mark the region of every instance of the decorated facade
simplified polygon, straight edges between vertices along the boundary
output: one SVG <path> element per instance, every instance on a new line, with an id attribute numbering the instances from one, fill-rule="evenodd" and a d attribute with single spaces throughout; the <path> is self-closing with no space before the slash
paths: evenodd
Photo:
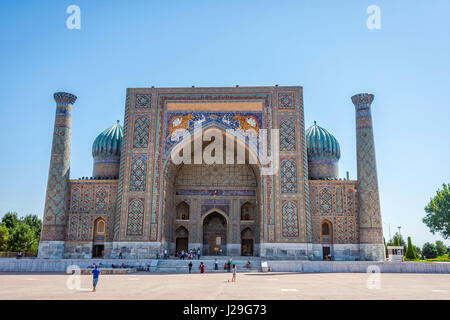
<path id="1" fill-rule="evenodd" d="M 48 185 L 39 254 L 40 258 L 85 258 L 98 257 L 117 258 L 120 251 L 125 258 L 154 258 L 166 249 L 171 253 L 200 248 L 204 255 L 244 255 L 283 259 L 384 260 L 384 250 L 370 106 L 374 95 L 360 94 L 352 97 L 356 112 L 358 180 L 339 179 L 338 163 L 341 153 L 337 138 L 315 123 L 305 131 L 302 87 L 275 87 L 195 88 L 127 88 L 125 119 L 123 129 L 119 122 L 104 131 L 95 139 L 92 150 L 94 161 L 92 178 L 86 179 L 69 179 L 72 106 L 77 98 L 69 93 L 55 93 L 57 107 Z M 271 163 L 262 160 L 258 147 L 265 145 L 273 157 Z M 223 137 L 223 150 L 217 148 L 218 137 Z M 184 162 L 175 161 L 174 155 L 182 155 Z M 214 162 L 197 155 L 210 154 Z M 239 133 L 248 135 L 243 139 L 239 138 Z M 275 169 L 267 172 L 267 165 Z"/>

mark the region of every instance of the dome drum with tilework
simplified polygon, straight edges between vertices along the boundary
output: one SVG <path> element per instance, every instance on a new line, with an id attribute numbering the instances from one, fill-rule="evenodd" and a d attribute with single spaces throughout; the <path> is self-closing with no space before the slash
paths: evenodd
<path id="1" fill-rule="evenodd" d="M 104 178 L 117 179 L 119 175 L 120 159 L 123 134 L 123 129 L 118 120 L 117 123 L 104 131 L 93 141 L 92 154 L 94 159 L 93 172 L 93 177 L 97 179 Z"/>
<path id="2" fill-rule="evenodd" d="M 337 179 L 339 174 L 338 167 L 338 162 L 340 158 L 340 147 L 338 142 L 334 136 L 325 129 L 319 126 L 314 121 L 314 125 L 306 130 L 307 153 L 308 157 L 308 171 L 309 179 Z"/>

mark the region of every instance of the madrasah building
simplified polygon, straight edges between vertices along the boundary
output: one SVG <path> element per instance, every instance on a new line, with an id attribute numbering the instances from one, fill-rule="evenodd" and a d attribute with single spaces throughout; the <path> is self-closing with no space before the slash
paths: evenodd
<path id="1" fill-rule="evenodd" d="M 304 123 L 303 90 L 300 86 L 272 86 L 266 87 L 172 88 L 129 88 L 126 95 L 124 127 L 118 122 L 98 135 L 92 145 L 93 171 L 91 178 L 70 179 L 71 122 L 76 96 L 62 92 L 55 92 L 56 112 L 48 181 L 38 257 L 43 258 L 117 258 L 121 250 L 124 259 L 152 259 L 166 249 L 171 253 L 200 248 L 203 255 L 257 256 L 272 259 L 322 260 L 330 254 L 334 260 L 369 260 L 380 261 L 385 259 L 371 112 L 371 106 L 374 96 L 370 94 L 357 94 L 351 98 L 356 111 L 357 180 L 339 179 L 338 164 L 341 154 L 339 143 L 332 134 L 315 123 L 306 130 Z M 217 137 L 223 137 L 227 150 L 245 150 L 245 161 L 205 163 L 207 160 L 177 163 L 171 155 L 180 154 L 180 129 L 190 134 L 182 146 L 194 145 L 182 151 L 183 155 L 195 157 L 194 150 L 209 151 Z M 231 129 L 240 132 L 251 131 L 260 137 L 267 131 L 267 146 L 278 145 L 277 169 L 268 174 L 267 164 L 260 160 L 250 139 L 239 139 L 229 133 Z M 221 159 L 224 153 L 214 150 L 211 154 Z M 194 130 L 199 123 L 202 131 Z M 269 135 L 273 130 L 279 135 Z"/>

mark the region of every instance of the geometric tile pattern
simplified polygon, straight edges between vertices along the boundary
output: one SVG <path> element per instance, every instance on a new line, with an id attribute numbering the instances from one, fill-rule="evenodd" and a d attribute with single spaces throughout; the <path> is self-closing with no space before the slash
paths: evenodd
<path id="1" fill-rule="evenodd" d="M 138 199 L 134 199 L 129 202 L 128 210 L 127 229 L 127 235 L 141 235 L 143 232 L 144 210 L 144 205 L 142 200 Z"/>
<path id="2" fill-rule="evenodd" d="M 335 223 L 335 227 L 336 241 L 338 243 L 344 243 L 346 242 L 345 223 L 345 219 L 347 219 L 343 216 L 339 216 L 335 218 L 336 222 Z"/>
<path id="3" fill-rule="evenodd" d="M 347 215 L 353 215 L 354 209 L 354 193 L 352 189 L 349 189 L 347 192 L 347 205 L 346 207 L 347 211 Z"/>
<path id="4" fill-rule="evenodd" d="M 282 110 L 295 110 L 295 105 L 294 92 L 280 92 L 278 95 L 278 108 Z"/>
<path id="5" fill-rule="evenodd" d="M 284 193 L 297 193 L 297 168 L 295 160 L 291 159 L 286 159 L 288 160 L 283 160 L 281 163 L 281 192 Z"/>
<path id="6" fill-rule="evenodd" d="M 332 201 L 333 199 L 332 194 L 329 188 L 324 188 L 319 191 L 319 201 L 320 213 L 323 215 L 327 215 L 331 213 L 332 211 Z"/>
<path id="7" fill-rule="evenodd" d="M 74 187 L 76 188 L 72 188 L 71 206 L 71 210 L 74 211 L 78 211 L 79 209 L 81 200 L 80 189 L 79 187 Z"/>
<path id="8" fill-rule="evenodd" d="M 136 94 L 136 98 L 135 107 L 138 108 L 150 108 L 151 106 L 152 94 Z"/>
<path id="9" fill-rule="evenodd" d="M 83 206 L 83 211 L 90 211 L 91 207 L 92 195 L 92 188 L 91 186 L 87 186 L 83 188 L 83 203 L 82 208 Z"/>
<path id="10" fill-rule="evenodd" d="M 378 227 L 380 224 L 380 214 L 378 192 L 377 177 L 373 139 L 370 131 L 366 129 L 357 130 L 362 134 L 357 134 L 357 146 L 358 144 L 357 152 L 358 175 L 359 189 L 360 211 L 361 217 L 360 226 L 367 227 Z"/>
<path id="11" fill-rule="evenodd" d="M 285 201 L 282 207 L 282 224 L 283 236 L 286 237 L 298 237 L 299 233 L 298 222 L 298 211 L 297 206 L 294 202 L 290 201 Z"/>
<path id="12" fill-rule="evenodd" d="M 296 149 L 295 127 L 294 120 L 292 119 L 283 119 L 280 123 L 280 130 L 279 134 L 280 138 L 280 151 L 295 151 Z"/>
<path id="13" fill-rule="evenodd" d="M 353 243 L 353 242 L 357 242 L 358 240 L 356 229 L 356 222 L 354 217 L 347 217 L 347 232 L 348 242 Z"/>
<path id="14" fill-rule="evenodd" d="M 132 162 L 131 169 L 130 187 L 130 191 L 145 191 L 146 183 L 147 161 L 146 156 L 142 155 L 143 156 L 138 156 L 134 157 Z"/>
<path id="15" fill-rule="evenodd" d="M 68 236 L 68 240 L 78 240 L 78 218 L 80 218 L 76 215 L 74 215 L 70 217 L 69 226 Z"/>
<path id="16" fill-rule="evenodd" d="M 149 138 L 150 122 L 148 117 L 146 116 L 139 116 L 136 120 L 134 124 L 133 137 L 133 147 L 136 148 L 145 148 L 148 146 Z"/>
<path id="17" fill-rule="evenodd" d="M 80 217 L 80 227 L 79 225 L 80 230 L 80 234 L 79 239 L 82 241 L 87 241 L 92 240 L 92 223 L 93 217 L 90 215 L 84 215 Z"/>
<path id="18" fill-rule="evenodd" d="M 242 188 L 246 187 L 249 188 L 258 186 L 254 172 L 248 164 L 213 164 L 209 165 L 192 164 L 181 167 L 178 172 L 175 181 L 175 187 L 182 187 L 185 191 L 187 187 L 193 187 L 197 188 L 202 186 L 207 187 L 237 187 Z"/>
<path id="19" fill-rule="evenodd" d="M 99 187 L 101 188 L 96 189 L 95 194 L 95 210 L 99 211 L 106 210 L 107 208 L 107 192 L 103 187 Z"/>
<path id="20" fill-rule="evenodd" d="M 342 187 L 338 187 L 335 191 L 336 210 L 336 214 L 339 215 L 343 215 L 344 211 L 344 206 L 343 193 L 343 189 Z"/>

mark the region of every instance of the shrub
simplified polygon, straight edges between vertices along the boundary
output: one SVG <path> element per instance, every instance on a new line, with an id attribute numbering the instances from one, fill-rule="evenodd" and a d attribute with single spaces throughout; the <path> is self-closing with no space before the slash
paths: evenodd
<path id="1" fill-rule="evenodd" d="M 413 248 L 412 242 L 411 241 L 411 237 L 408 237 L 408 245 L 405 257 L 412 260 L 417 259 L 417 258 L 416 254 Z"/>
<path id="2" fill-rule="evenodd" d="M 435 245 L 427 242 L 428 243 L 425 243 L 422 250 L 422 254 L 428 259 L 436 258 L 438 256 L 438 252 Z"/>

